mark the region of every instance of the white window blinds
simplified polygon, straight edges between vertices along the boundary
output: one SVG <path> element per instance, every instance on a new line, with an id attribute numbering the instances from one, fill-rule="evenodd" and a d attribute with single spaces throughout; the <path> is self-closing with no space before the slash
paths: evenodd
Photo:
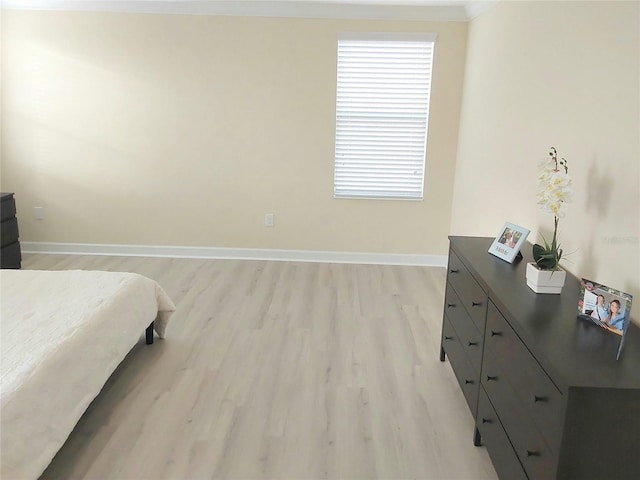
<path id="1" fill-rule="evenodd" d="M 358 197 L 419 199 L 423 198 L 424 174 L 432 65 L 435 35 L 406 36 L 388 35 L 363 36 L 351 34 L 341 36 L 338 41 L 335 160 L 334 183 L 334 196 L 339 197 Z"/>

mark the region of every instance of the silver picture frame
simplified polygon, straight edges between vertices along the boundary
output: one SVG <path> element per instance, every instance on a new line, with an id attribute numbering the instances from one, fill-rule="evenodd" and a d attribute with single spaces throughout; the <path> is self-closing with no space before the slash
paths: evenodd
<path id="1" fill-rule="evenodd" d="M 490 253 L 512 264 L 520 252 L 520 248 L 525 241 L 529 234 L 530 230 L 509 222 L 505 222 L 488 251 Z"/>

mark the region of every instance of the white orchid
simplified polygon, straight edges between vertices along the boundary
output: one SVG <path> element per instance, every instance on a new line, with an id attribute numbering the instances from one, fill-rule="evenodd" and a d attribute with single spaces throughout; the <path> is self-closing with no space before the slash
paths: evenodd
<path id="1" fill-rule="evenodd" d="M 552 146 L 549 153 L 550 159 L 540 164 L 540 172 L 538 176 L 538 204 L 543 211 L 554 215 L 554 227 L 553 238 L 550 245 L 543 237 L 545 246 L 534 245 L 534 258 L 539 267 L 545 269 L 557 269 L 562 253 L 557 240 L 558 220 L 565 216 L 567 204 L 571 202 L 571 196 L 573 192 L 571 186 L 571 179 L 568 174 L 568 163 L 566 159 L 562 158 L 558 160 L 556 149 Z"/>
<path id="2" fill-rule="evenodd" d="M 537 194 L 538 200 L 538 204 L 542 210 L 555 216 L 562 218 L 566 212 L 566 204 L 571 202 L 571 197 L 573 192 L 571 186 L 571 179 L 566 171 L 549 169 L 546 165 L 538 178 L 538 184 L 539 190 Z"/>

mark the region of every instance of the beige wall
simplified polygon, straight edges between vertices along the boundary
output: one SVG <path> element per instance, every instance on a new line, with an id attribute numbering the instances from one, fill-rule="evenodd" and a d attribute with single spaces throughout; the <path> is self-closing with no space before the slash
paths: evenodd
<path id="1" fill-rule="evenodd" d="M 1 45 L 2 35 L 3 15 L 3 11 L 0 7 L 0 185 L 3 185 L 2 178 L 2 130 L 2 116 L 3 112 L 2 103 L 2 94 L 1 96 L 2 88 L 2 77 L 3 69 L 2 50 Z"/>
<path id="2" fill-rule="evenodd" d="M 16 191 L 21 237 L 26 241 L 203 246 L 426 254 L 446 254 L 467 32 L 466 22 L 393 22 L 160 15 L 4 11 L 3 16 L 2 190 Z M 437 33 L 424 202 L 333 199 L 333 169 L 337 32 L 343 31 L 404 31 Z M 33 206 L 45 207 L 45 221 L 33 220 Z M 264 213 L 275 213 L 275 228 L 263 227 Z"/>
<path id="3" fill-rule="evenodd" d="M 640 192 L 640 15 L 638 2 L 501 2 L 470 24 L 453 205 L 451 231 L 455 234 L 494 236 L 506 220 L 531 229 L 530 241 L 540 241 L 539 231 L 548 232 L 553 229 L 553 217 L 538 211 L 535 198 L 537 162 L 545 157 L 551 145 L 569 160 L 574 189 L 574 200 L 560 226 L 562 244 L 569 255 L 562 265 L 578 276 L 584 276 L 627 291 L 640 300 L 640 242 L 639 238 Z M 639 307 L 632 310 L 632 318 L 640 318 Z"/>

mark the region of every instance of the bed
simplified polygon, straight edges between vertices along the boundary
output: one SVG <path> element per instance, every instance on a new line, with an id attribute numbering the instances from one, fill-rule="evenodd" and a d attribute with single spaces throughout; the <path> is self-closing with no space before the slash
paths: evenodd
<path id="1" fill-rule="evenodd" d="M 63 444 L 86 409 L 118 365 L 146 331 L 148 344 L 153 338 L 153 330 L 163 339 L 171 313 L 176 309 L 173 302 L 155 281 L 139 274 L 89 271 L 54 271 L 0 270 L 1 305 L 0 310 L 1 375 L 0 394 L 0 434 L 1 438 L 0 479 L 37 479 Z"/>

